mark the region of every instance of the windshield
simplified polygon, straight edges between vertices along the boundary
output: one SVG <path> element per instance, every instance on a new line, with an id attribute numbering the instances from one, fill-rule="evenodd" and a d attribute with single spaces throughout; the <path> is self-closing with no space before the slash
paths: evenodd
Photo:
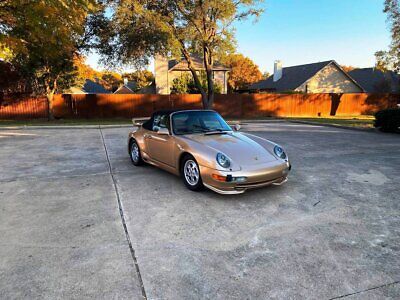
<path id="1" fill-rule="evenodd" d="M 178 135 L 196 133 L 218 132 L 233 131 L 230 127 L 219 114 L 213 111 L 186 111 L 172 114 L 172 125 L 174 134 Z"/>

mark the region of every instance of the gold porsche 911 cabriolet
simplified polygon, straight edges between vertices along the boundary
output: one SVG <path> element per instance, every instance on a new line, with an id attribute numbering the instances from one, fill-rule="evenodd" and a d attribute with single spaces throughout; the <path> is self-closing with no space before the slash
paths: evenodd
<path id="1" fill-rule="evenodd" d="M 286 182 L 291 166 L 287 155 L 281 147 L 270 141 L 250 134 L 236 132 L 240 129 L 239 125 L 234 125 L 233 130 L 217 112 L 210 110 L 180 110 L 176 111 L 159 111 L 154 113 L 150 119 L 141 124 L 134 121 L 137 129 L 129 134 L 128 143 L 128 149 L 132 162 L 136 167 L 144 162 L 154 165 L 182 177 L 185 185 L 191 190 L 195 191 L 200 190 L 204 186 L 218 193 L 225 194 L 239 194 L 251 188 L 256 188 L 272 184 L 279 185 Z"/>

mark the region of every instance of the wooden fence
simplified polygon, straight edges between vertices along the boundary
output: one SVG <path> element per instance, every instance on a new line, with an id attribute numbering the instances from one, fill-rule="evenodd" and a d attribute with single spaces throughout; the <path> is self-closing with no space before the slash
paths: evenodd
<path id="1" fill-rule="evenodd" d="M 371 114 L 383 108 L 394 107 L 399 103 L 399 95 L 387 94 L 362 94 L 242 94 L 216 95 L 214 109 L 226 117 L 247 118 L 272 116 L 287 117 L 309 117 L 334 115 L 339 116 L 349 115 L 353 116 Z M 201 108 L 201 100 L 200 95 L 159 95 L 117 94 L 64 94 L 55 96 L 54 103 L 54 115 L 59 118 L 104 118 L 123 117 L 127 118 L 149 116 L 153 111 L 163 109 L 192 109 Z M 47 104 L 45 99 L 30 99 L 12 103 L 0 105 L 0 119 L 18 119 L 43 118 L 47 116 Z"/>
<path id="2" fill-rule="evenodd" d="M 28 99 L 21 99 L 17 101 L 1 103 L 0 106 L 0 119 L 28 119 L 43 118 L 47 118 L 48 114 L 48 106 L 46 98 L 35 98 L 31 99 L 27 98 Z"/>

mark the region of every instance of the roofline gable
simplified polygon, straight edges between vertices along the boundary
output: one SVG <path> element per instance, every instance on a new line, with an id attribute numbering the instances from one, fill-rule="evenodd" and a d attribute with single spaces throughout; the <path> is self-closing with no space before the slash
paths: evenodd
<path id="1" fill-rule="evenodd" d="M 333 60 L 333 62 L 336 66 L 337 67 L 338 67 L 340 71 L 346 75 L 350 80 L 362 90 L 362 92 L 365 92 L 364 88 L 353 78 L 352 77 L 352 76 L 345 71 L 343 69 L 337 62 Z"/>
<path id="2" fill-rule="evenodd" d="M 121 85 L 118 89 L 113 92 L 114 95 L 117 91 L 119 91 L 123 88 L 125 87 L 127 89 L 133 93 L 135 92 L 127 86 L 125 85 Z"/>
<path id="3" fill-rule="evenodd" d="M 330 65 L 331 65 L 332 62 L 334 62 L 334 60 L 330 60 L 332 61 L 327 61 L 327 64 L 324 66 L 323 66 L 319 69 L 312 75 L 306 80 L 303 82 L 298 86 L 293 90 L 295 90 L 304 84 L 306 84 L 308 82 L 315 76 L 324 69 Z"/>
<path id="4" fill-rule="evenodd" d="M 364 88 L 362 88 L 360 84 L 358 84 L 356 80 L 355 80 L 346 72 L 343 69 L 335 60 L 331 60 L 330 62 L 321 68 L 317 71 L 305 81 L 299 85 L 296 89 L 310 81 L 310 80 L 320 72 L 332 64 L 334 64 L 339 71 L 341 71 L 346 77 L 350 79 L 350 81 L 354 83 L 356 86 L 360 88 L 362 92 L 365 92 Z"/>

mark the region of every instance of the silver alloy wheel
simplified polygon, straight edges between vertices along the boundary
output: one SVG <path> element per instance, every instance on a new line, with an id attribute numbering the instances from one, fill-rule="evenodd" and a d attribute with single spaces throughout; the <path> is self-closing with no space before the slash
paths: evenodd
<path id="1" fill-rule="evenodd" d="M 189 160 L 186 161 L 184 167 L 184 175 L 186 180 L 189 185 L 194 186 L 199 182 L 200 175 L 199 174 L 199 170 L 197 165 L 195 161 L 189 159 Z"/>
<path id="2" fill-rule="evenodd" d="M 139 161 L 139 150 L 138 146 L 135 141 L 131 147 L 131 156 L 132 160 L 136 163 Z"/>

